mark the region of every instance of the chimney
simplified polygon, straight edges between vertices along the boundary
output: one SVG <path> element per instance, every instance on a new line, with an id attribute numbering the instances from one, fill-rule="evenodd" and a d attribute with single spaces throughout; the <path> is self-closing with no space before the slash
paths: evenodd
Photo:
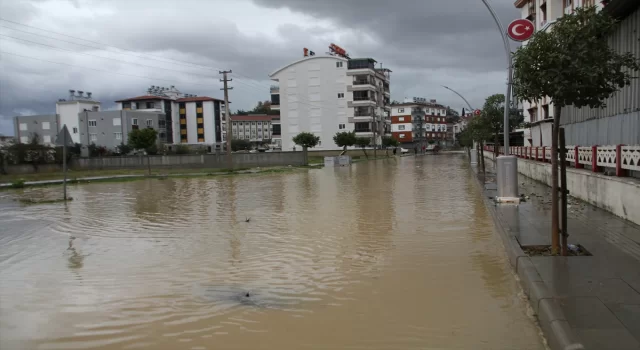
<path id="1" fill-rule="evenodd" d="M 73 100 L 74 96 L 75 90 L 70 89 L 69 92 L 69 100 Z"/>
<path id="2" fill-rule="evenodd" d="M 83 97 L 83 95 L 84 91 L 78 90 L 77 93 L 77 97 Z"/>
<path id="3" fill-rule="evenodd" d="M 92 97 L 92 92 L 87 92 L 87 94 L 86 92 L 87 98 L 91 99 Z"/>
<path id="4" fill-rule="evenodd" d="M 436 103 L 436 99 L 431 99 L 430 102 L 431 103 L 435 104 Z"/>

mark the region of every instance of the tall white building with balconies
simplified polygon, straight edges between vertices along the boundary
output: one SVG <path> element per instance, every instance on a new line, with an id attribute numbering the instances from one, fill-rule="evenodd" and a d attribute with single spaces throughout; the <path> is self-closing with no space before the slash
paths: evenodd
<path id="1" fill-rule="evenodd" d="M 333 142 L 333 137 L 337 132 L 348 131 L 355 131 L 358 137 L 368 137 L 379 145 L 383 135 L 390 135 L 390 124 L 388 116 L 390 111 L 390 95 L 389 84 L 390 70 L 375 68 L 375 60 L 369 58 L 363 59 L 350 59 L 330 55 L 307 57 L 289 64 L 270 74 L 271 79 L 279 82 L 279 86 L 271 86 L 271 109 L 280 111 L 282 151 L 294 150 L 295 145 L 292 140 L 295 135 L 303 131 L 310 132 L 320 137 L 320 144 L 315 148 L 322 149 L 341 149 Z"/>

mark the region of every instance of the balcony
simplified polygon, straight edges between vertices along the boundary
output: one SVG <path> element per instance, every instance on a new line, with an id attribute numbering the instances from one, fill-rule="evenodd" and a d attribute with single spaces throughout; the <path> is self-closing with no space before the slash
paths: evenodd
<path id="1" fill-rule="evenodd" d="M 347 91 L 365 91 L 369 90 L 372 91 L 376 91 L 376 88 L 375 83 L 373 79 L 355 79 L 352 84 L 347 86 Z"/>
<path id="2" fill-rule="evenodd" d="M 273 94 L 279 94 L 279 86 L 275 85 L 272 85 L 270 88 L 270 93 Z"/>
<path id="3" fill-rule="evenodd" d="M 349 108 L 360 107 L 374 107 L 377 105 L 377 101 L 375 97 L 373 96 L 359 96 L 354 93 L 353 101 L 348 101 L 348 106 Z"/>

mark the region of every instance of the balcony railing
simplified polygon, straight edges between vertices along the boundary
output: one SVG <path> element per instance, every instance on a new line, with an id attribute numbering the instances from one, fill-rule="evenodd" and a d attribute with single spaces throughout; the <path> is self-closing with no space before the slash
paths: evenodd
<path id="1" fill-rule="evenodd" d="M 373 96 L 354 96 L 354 101 L 377 101 L 375 97 Z"/>
<path id="2" fill-rule="evenodd" d="M 354 132 L 359 133 L 368 132 L 372 132 L 372 129 L 370 128 L 363 128 L 359 129 L 354 129 Z"/>
<path id="3" fill-rule="evenodd" d="M 370 110 L 364 109 L 366 110 L 354 110 L 354 116 L 356 117 L 360 117 L 371 116 L 374 114 L 372 110 Z"/>
<path id="4" fill-rule="evenodd" d="M 361 80 L 359 79 L 353 81 L 353 85 L 374 85 L 374 82 L 368 79 Z"/>
<path id="5" fill-rule="evenodd" d="M 273 93 L 279 93 L 279 86 L 273 85 L 270 88 L 270 92 Z"/>

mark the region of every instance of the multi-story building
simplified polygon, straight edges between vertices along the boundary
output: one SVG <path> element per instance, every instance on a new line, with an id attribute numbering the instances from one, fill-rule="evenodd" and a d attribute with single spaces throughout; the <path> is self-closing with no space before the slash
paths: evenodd
<path id="1" fill-rule="evenodd" d="M 59 99 L 56 105 L 56 114 L 58 117 L 58 128 L 61 129 L 66 124 L 74 143 L 81 143 L 81 138 L 79 132 L 79 114 L 85 111 L 91 111 L 95 112 L 101 110 L 101 103 L 93 99 L 92 93 L 79 90 L 69 90 L 69 95 L 67 99 Z"/>
<path id="2" fill-rule="evenodd" d="M 116 101 L 119 110 L 134 110 L 161 113 L 165 115 L 164 121 L 166 134 L 160 134 L 160 139 L 165 139 L 168 144 L 185 144 L 207 146 L 211 148 L 220 147 L 223 141 L 221 123 L 224 118 L 224 101 L 215 98 L 181 93 L 174 85 L 169 88 L 164 87 L 152 86 L 145 95 Z"/>
<path id="3" fill-rule="evenodd" d="M 370 58 L 360 59 L 351 59 L 347 56 L 329 55 L 325 56 L 310 56 L 291 63 L 270 74 L 270 79 L 280 82 L 279 86 L 271 86 L 271 110 L 280 110 L 281 136 L 280 140 L 282 150 L 292 150 L 295 146 L 291 138 L 303 131 L 310 132 L 320 137 L 320 144 L 315 148 L 326 149 L 341 149 L 333 142 L 333 137 L 337 132 L 354 131 L 358 137 L 369 137 L 375 143 L 380 144 L 381 136 L 389 132 L 388 114 L 390 110 L 389 99 L 389 88 L 390 70 L 375 67 L 375 60 Z"/>
<path id="4" fill-rule="evenodd" d="M 79 114 L 79 128 L 80 142 L 83 150 L 89 145 L 94 144 L 98 146 L 103 146 L 111 150 L 116 149 L 119 145 L 128 143 L 128 135 L 132 130 L 142 128 L 151 128 L 156 130 L 159 136 L 157 141 L 158 145 L 166 142 L 162 135 L 166 135 L 165 122 L 165 115 L 159 112 L 126 110 L 115 110 L 113 111 L 102 111 L 98 112 L 90 111 L 86 111 Z"/>
<path id="5" fill-rule="evenodd" d="M 432 141 L 438 144 L 444 144 L 447 139 L 447 107 L 439 104 L 433 99 L 428 101 L 423 98 L 413 98 L 412 100 L 406 99 L 404 103 L 391 105 L 391 134 L 395 139 L 404 144 L 409 144 L 413 146 L 421 147 Z"/>
<path id="6" fill-rule="evenodd" d="M 570 105 L 562 108 L 560 124 L 564 126 L 567 144 L 577 145 L 614 144 L 627 143 L 640 144 L 640 107 L 635 91 L 640 90 L 640 83 L 637 79 L 607 100 L 607 109 L 576 108 Z M 621 20 L 619 28 L 610 39 L 611 46 L 618 52 L 631 52 L 640 58 L 640 47 L 637 40 L 637 28 L 640 18 L 638 11 L 640 4 L 637 0 L 517 0 L 514 5 L 521 10 L 521 17 L 531 20 L 537 30 L 552 30 L 554 22 L 559 18 L 574 11 L 577 7 L 594 6 Z M 526 123 L 530 122 L 532 126 L 524 131 L 525 146 L 550 146 L 553 116 L 553 103 L 550 98 L 545 98 L 535 102 L 521 101 Z"/>
<path id="7" fill-rule="evenodd" d="M 54 114 L 50 114 L 47 115 L 18 116 L 14 117 L 14 132 L 17 142 L 25 144 L 30 143 L 37 136 L 39 143 L 50 146 L 54 144 L 56 140 L 55 139 L 60 128 L 58 115 Z"/>
<path id="8" fill-rule="evenodd" d="M 248 115 L 231 115 L 232 129 L 232 135 L 233 139 L 246 140 L 256 144 L 272 143 L 272 136 L 273 132 L 272 123 L 273 119 L 279 119 L 279 116 L 275 115 L 257 114 L 252 114 Z M 226 124 L 224 120 L 222 128 L 226 132 Z M 226 135 L 223 133 L 223 139 L 226 139 Z"/>

